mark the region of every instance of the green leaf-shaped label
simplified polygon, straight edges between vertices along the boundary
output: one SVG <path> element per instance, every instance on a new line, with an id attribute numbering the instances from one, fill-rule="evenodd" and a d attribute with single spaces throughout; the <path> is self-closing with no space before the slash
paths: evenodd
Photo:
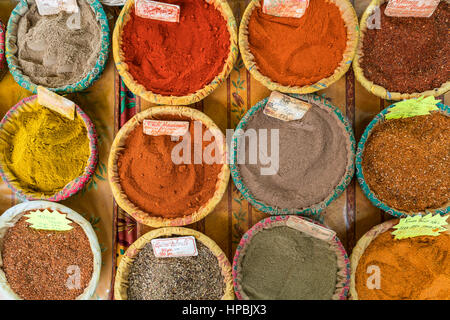
<path id="1" fill-rule="evenodd" d="M 420 236 L 439 236 L 441 232 L 446 231 L 448 223 L 446 221 L 449 216 L 442 216 L 438 214 L 433 216 L 431 213 L 423 217 L 419 215 L 411 217 L 408 217 L 400 219 L 399 223 L 392 228 L 396 229 L 392 234 L 396 237 L 394 238 L 400 240 L 402 239 Z"/>
<path id="2" fill-rule="evenodd" d="M 430 111 L 435 111 L 440 109 L 436 105 L 441 101 L 436 99 L 432 96 L 426 97 L 423 96 L 416 99 L 411 99 L 402 101 L 395 104 L 389 111 L 385 116 L 386 120 L 405 118 L 430 114 Z"/>

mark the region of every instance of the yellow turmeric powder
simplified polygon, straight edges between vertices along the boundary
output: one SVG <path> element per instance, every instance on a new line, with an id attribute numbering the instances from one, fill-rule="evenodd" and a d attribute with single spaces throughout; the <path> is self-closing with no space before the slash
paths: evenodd
<path id="1" fill-rule="evenodd" d="M 437 237 L 423 236 L 399 240 L 395 240 L 391 229 L 375 237 L 366 249 L 359 261 L 355 276 L 358 298 L 364 300 L 450 300 L 450 235 L 446 232 Z M 379 289 L 377 289 L 375 277 L 379 275 Z M 379 268 L 379 274 L 377 274 L 377 268 Z"/>
<path id="2" fill-rule="evenodd" d="M 84 173 L 90 155 L 89 140 L 86 127 L 81 117 L 78 114 L 75 120 L 71 120 L 58 113 L 37 104 L 37 101 L 30 110 L 22 111 L 13 121 L 15 128 L 14 132 L 10 133 L 9 152 L 6 156 L 7 166 L 25 193 L 38 192 L 48 195 L 52 195 L 64 188 L 66 184 Z"/>

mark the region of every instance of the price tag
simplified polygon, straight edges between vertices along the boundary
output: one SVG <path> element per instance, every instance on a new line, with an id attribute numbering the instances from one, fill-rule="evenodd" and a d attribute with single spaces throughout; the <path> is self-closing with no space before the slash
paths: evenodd
<path id="1" fill-rule="evenodd" d="M 287 220 L 286 225 L 295 229 L 303 232 L 315 238 L 325 241 L 330 241 L 335 237 L 336 233 L 334 231 L 313 223 L 299 218 L 294 216 L 292 216 Z"/>
<path id="2" fill-rule="evenodd" d="M 308 103 L 298 99 L 293 98 L 287 95 L 282 94 L 278 92 L 274 91 L 271 95 L 263 111 L 265 115 L 279 119 L 284 121 L 288 121 L 297 120 L 301 119 L 312 106 L 312 105 Z"/>
<path id="3" fill-rule="evenodd" d="M 196 245 L 196 241 L 195 237 L 191 236 L 184 236 L 186 237 L 166 238 L 152 239 L 151 242 L 153 250 L 155 257 L 162 258 L 174 257 L 197 256 L 198 252 Z"/>
<path id="4" fill-rule="evenodd" d="M 436 99 L 432 96 L 427 97 L 421 96 L 420 98 L 414 99 L 405 100 L 397 103 L 393 106 L 385 116 L 386 121 L 387 120 L 412 117 L 416 116 L 429 115 L 431 111 L 436 111 L 440 109 L 436 105 L 441 101 Z"/>
<path id="5" fill-rule="evenodd" d="M 303 16 L 306 10 L 309 5 L 309 0 L 282 0 L 284 1 L 276 0 L 264 0 L 262 9 L 263 13 L 265 13 L 273 16 L 282 17 L 290 17 L 299 18 Z"/>
<path id="6" fill-rule="evenodd" d="M 75 106 L 74 102 L 59 95 L 39 85 L 37 89 L 38 98 L 37 100 L 39 104 L 61 114 L 72 120 L 76 119 L 75 118 Z"/>
<path id="7" fill-rule="evenodd" d="M 79 13 L 79 8 L 76 0 L 36 0 L 36 4 L 40 15 L 53 15 L 57 14 L 62 11 L 69 13 Z"/>
<path id="8" fill-rule="evenodd" d="M 386 5 L 385 13 L 387 16 L 404 17 L 430 17 L 434 12 L 439 4 L 440 0 L 389 0 L 387 7 Z"/>
<path id="9" fill-rule="evenodd" d="M 150 120 L 143 120 L 143 130 L 144 134 L 155 136 L 165 135 L 176 136 L 183 136 L 189 129 L 189 121 L 172 121 Z"/>
<path id="10" fill-rule="evenodd" d="M 180 16 L 180 6 L 176 5 L 159 2 L 148 0 L 136 0 L 135 5 L 135 11 L 137 16 L 150 19 L 168 22 L 179 22 Z"/>
<path id="11" fill-rule="evenodd" d="M 441 232 L 447 231 L 447 220 L 449 216 L 442 216 L 438 214 L 434 215 L 434 217 L 431 213 L 425 216 L 421 216 L 419 215 L 400 219 L 399 223 L 393 227 L 395 230 L 392 234 L 398 240 L 420 236 L 439 236 Z"/>
<path id="12" fill-rule="evenodd" d="M 65 214 L 60 213 L 57 211 L 50 211 L 47 209 L 43 210 L 39 210 L 33 211 L 28 214 L 23 215 L 29 219 L 25 222 L 31 223 L 30 228 L 41 230 L 56 231 L 68 231 L 74 228 L 69 224 L 73 222 L 67 219 Z"/>

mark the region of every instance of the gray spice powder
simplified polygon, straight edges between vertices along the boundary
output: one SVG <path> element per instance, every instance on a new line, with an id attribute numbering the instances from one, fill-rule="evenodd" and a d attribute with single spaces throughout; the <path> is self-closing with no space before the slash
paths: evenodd
<path id="1" fill-rule="evenodd" d="M 224 279 L 217 258 L 206 246 L 197 241 L 198 256 L 170 258 L 155 258 L 151 243 L 144 246 L 135 258 L 131 266 L 129 277 L 128 300 L 218 300 L 224 295 L 225 289 Z"/>

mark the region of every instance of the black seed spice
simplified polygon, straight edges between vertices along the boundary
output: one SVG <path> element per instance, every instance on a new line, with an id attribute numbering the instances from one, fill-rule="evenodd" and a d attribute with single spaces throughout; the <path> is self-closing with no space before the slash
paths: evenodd
<path id="1" fill-rule="evenodd" d="M 217 257 L 202 243 L 197 242 L 198 256 L 167 258 L 159 258 L 155 257 L 153 251 L 151 242 L 142 248 L 135 258 L 131 266 L 129 277 L 128 300 L 216 300 L 221 299 L 225 291 L 225 283 Z"/>

